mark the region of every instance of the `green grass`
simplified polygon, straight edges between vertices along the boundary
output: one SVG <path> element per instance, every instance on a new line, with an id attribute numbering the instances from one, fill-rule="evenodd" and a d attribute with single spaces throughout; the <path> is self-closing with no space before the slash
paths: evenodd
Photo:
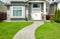
<path id="1" fill-rule="evenodd" d="M 25 27 L 33 23 L 34 22 L 0 22 L 0 39 L 13 39 L 14 35 L 20 30 Z"/>
<path id="2" fill-rule="evenodd" d="M 36 29 L 35 34 L 36 39 L 60 39 L 60 23 L 54 23 L 56 22 L 50 23 L 52 22 L 46 22 L 46 23 L 42 25 Z"/>

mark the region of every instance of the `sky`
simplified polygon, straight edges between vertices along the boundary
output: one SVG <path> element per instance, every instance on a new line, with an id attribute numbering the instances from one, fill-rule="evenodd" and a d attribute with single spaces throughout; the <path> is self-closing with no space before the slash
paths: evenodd
<path id="1" fill-rule="evenodd" d="M 7 0 L 0 0 L 3 1 L 5 4 Z"/>

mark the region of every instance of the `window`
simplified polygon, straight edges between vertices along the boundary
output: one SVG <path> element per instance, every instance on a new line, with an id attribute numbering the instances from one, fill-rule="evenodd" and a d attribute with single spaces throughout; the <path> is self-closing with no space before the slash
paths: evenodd
<path id="1" fill-rule="evenodd" d="M 51 1 L 56 1 L 54 0 L 48 0 Z"/>
<path id="2" fill-rule="evenodd" d="M 18 6 L 14 6 L 13 9 L 13 16 L 22 16 L 22 7 Z"/>
<path id="3" fill-rule="evenodd" d="M 39 8 L 40 6 L 40 4 L 33 4 L 33 8 Z"/>
<path id="4" fill-rule="evenodd" d="M 55 0 L 51 0 L 53 1 Z"/>

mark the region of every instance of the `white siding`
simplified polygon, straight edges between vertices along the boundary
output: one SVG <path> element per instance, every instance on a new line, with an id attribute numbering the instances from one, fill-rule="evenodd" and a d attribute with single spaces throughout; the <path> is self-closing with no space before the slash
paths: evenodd
<path id="1" fill-rule="evenodd" d="M 60 9 L 60 2 L 58 2 L 57 8 Z"/>

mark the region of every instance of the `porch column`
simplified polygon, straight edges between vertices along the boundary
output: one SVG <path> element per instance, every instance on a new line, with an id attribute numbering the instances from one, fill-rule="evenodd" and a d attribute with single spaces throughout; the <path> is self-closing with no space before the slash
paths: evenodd
<path id="1" fill-rule="evenodd" d="M 7 21 L 10 22 L 10 17 L 11 13 L 10 15 L 10 10 L 7 10 Z"/>
<path id="2" fill-rule="evenodd" d="M 28 9 L 29 5 L 27 5 L 29 4 L 25 5 L 25 17 L 27 21 L 29 20 L 28 16 L 28 12 L 29 10 Z"/>
<path id="3" fill-rule="evenodd" d="M 44 22 L 46 19 L 46 2 L 44 2 Z"/>

